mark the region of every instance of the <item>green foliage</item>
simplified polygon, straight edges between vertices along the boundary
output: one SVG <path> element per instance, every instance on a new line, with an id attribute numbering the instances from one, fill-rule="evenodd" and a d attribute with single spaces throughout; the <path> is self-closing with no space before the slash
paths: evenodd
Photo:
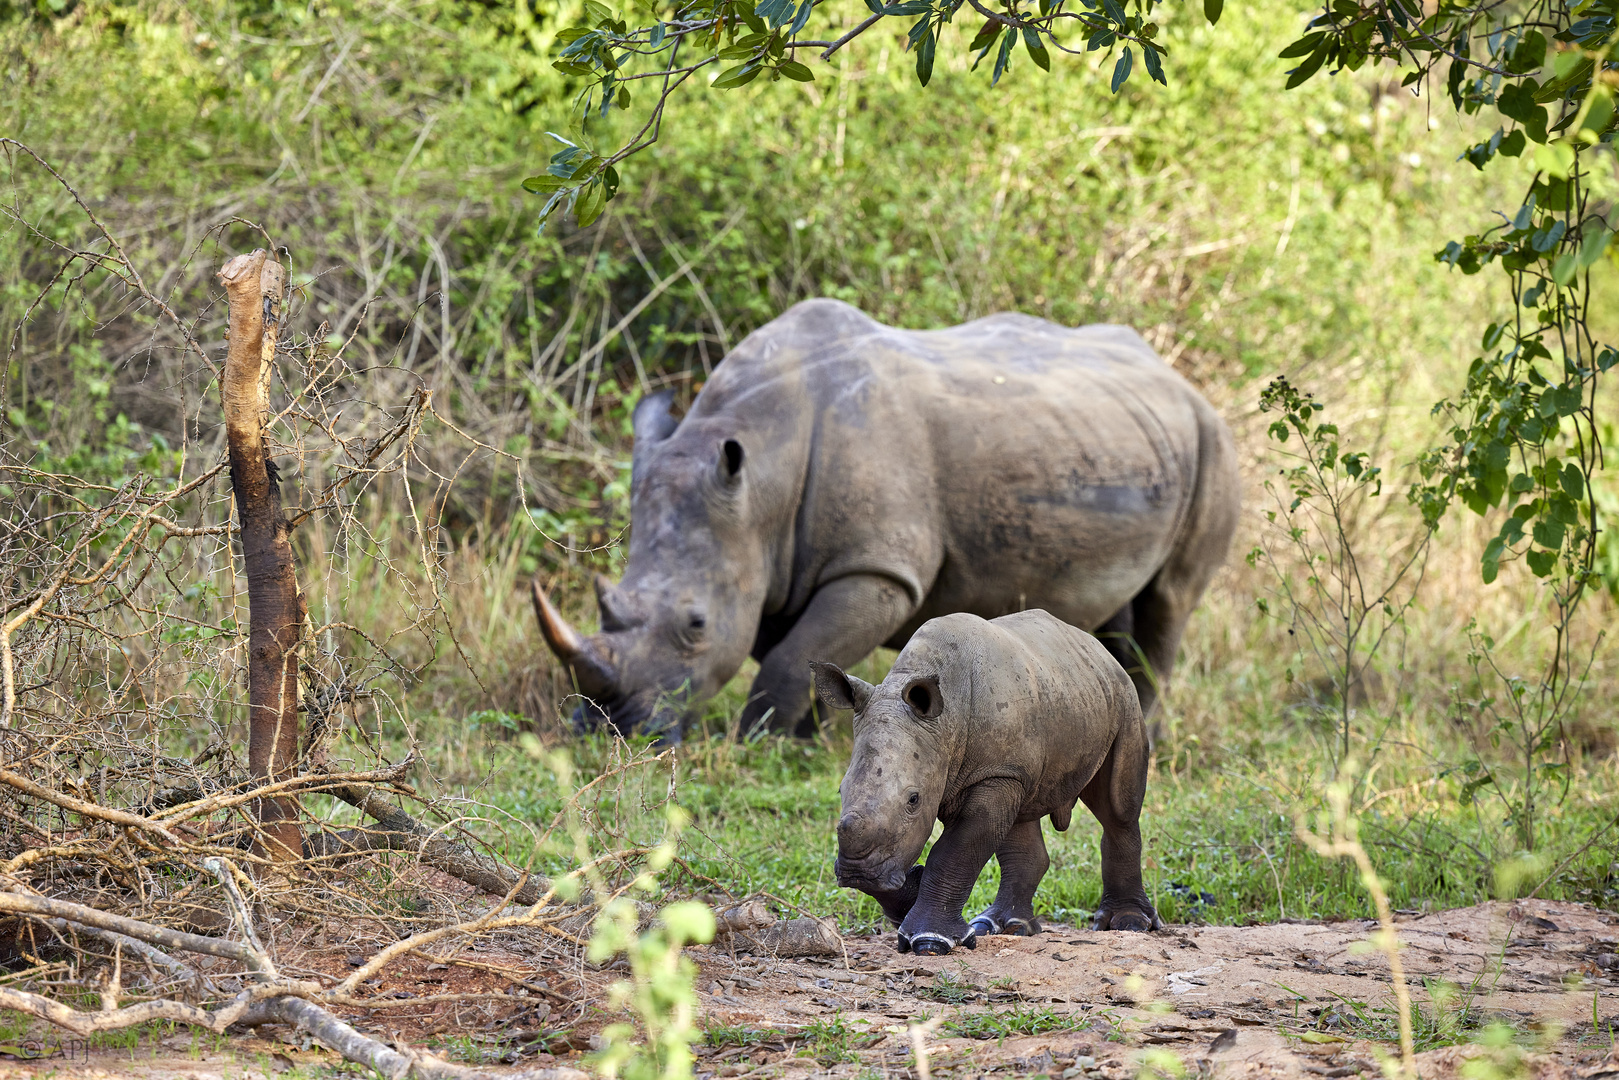
<path id="1" fill-rule="evenodd" d="M 1070 52 L 1118 51 L 1108 86 L 1115 96 L 1132 75 L 1136 48 L 1151 79 L 1167 86 L 1155 0 L 1005 0 L 998 12 L 976 0 L 865 0 L 870 16 L 834 41 L 804 36 L 814 21 L 816 30 L 830 22 L 833 37 L 844 27 L 842 6 L 815 0 L 682 0 L 646 5 L 629 19 L 599 0 L 584 0 L 581 21 L 559 32 L 555 69 L 584 83 L 575 96 L 573 138 L 551 135 L 564 146 L 551 156 L 546 172 L 523 181 L 524 189 L 547 197 L 540 212 L 541 227 L 559 208 L 571 211 L 581 229 L 596 220 L 619 191 L 619 164 L 657 143 L 670 100 L 691 77 L 707 70 L 712 90 L 739 90 L 765 74 L 770 81 L 813 82 L 816 74 L 801 60 L 816 55 L 824 62 L 851 40 L 888 19 L 910 19 L 902 47 L 914 53 L 916 79 L 925 88 L 934 74 L 938 44 L 967 3 L 984 21 L 964 47 L 975 71 L 991 53 L 990 86 L 999 84 L 1020 49 L 1041 71 L 1051 71 L 1051 47 Z M 621 136 L 604 123 L 614 110 L 632 109 L 631 83 L 651 88 L 651 101 Z M 1205 16 L 1211 25 L 1221 17 L 1220 0 L 1205 0 Z M 589 134 L 592 122 L 606 127 L 605 144 Z"/>
<path id="2" fill-rule="evenodd" d="M 1501 667 L 1494 640 L 1470 620 L 1466 630 L 1470 648 L 1466 659 L 1474 677 L 1469 687 L 1453 689 L 1453 723 L 1469 737 L 1474 754 L 1459 767 L 1465 779 L 1464 798 L 1492 797 L 1500 806 L 1516 847 L 1527 853 L 1534 852 L 1541 838 L 1547 802 L 1559 803 L 1567 797 L 1573 776 L 1565 727 L 1578 705 L 1578 697 L 1594 658 L 1594 648 L 1572 678 L 1554 686 L 1513 674 Z M 1535 877 L 1533 881 L 1514 880 L 1499 890 L 1507 899 L 1518 895 L 1520 884 L 1535 886 L 1547 867 L 1531 863 L 1511 878 Z M 1513 853 L 1509 850 L 1495 852 L 1499 862 Z"/>
<path id="3" fill-rule="evenodd" d="M 1331 682 L 1331 706 L 1336 712 L 1336 760 L 1341 764 L 1351 753 L 1353 702 L 1357 692 L 1366 698 L 1374 661 L 1390 635 L 1403 633 L 1405 615 L 1416 599 L 1436 522 L 1425 515 L 1418 537 L 1370 559 L 1364 550 L 1382 490 L 1382 470 L 1366 452 L 1346 450 L 1338 426 L 1325 421 L 1324 406 L 1279 377 L 1263 388 L 1259 403 L 1261 412 L 1278 414 L 1266 430 L 1278 453 L 1296 463 L 1279 469 L 1279 479 L 1265 482 L 1276 508 L 1264 512 L 1273 528 L 1247 556 L 1250 566 L 1266 565 L 1273 573 L 1283 609 L 1272 613 L 1268 599 L 1258 600 L 1260 611 L 1288 621 L 1291 633 L 1298 629 Z"/>
<path id="4" fill-rule="evenodd" d="M 758 1028 L 739 1024 L 709 1023 L 703 1028 L 703 1040 L 704 1044 L 715 1049 L 731 1046 L 746 1047 L 789 1042 L 795 1037 L 777 1028 Z"/>
<path id="5" fill-rule="evenodd" d="M 983 1040 L 1000 1039 L 1018 1035 L 1034 1035 L 1057 1031 L 1072 1031 L 1083 1030 L 1089 1025 L 1086 1017 L 1058 1013 L 1050 1008 L 1029 1008 L 1021 1006 L 1010 1010 L 988 1010 L 960 1013 L 943 1023 L 942 1030 L 949 1035 Z"/>
<path id="6" fill-rule="evenodd" d="M 859 1051 L 879 1042 L 883 1037 L 882 1032 L 856 1032 L 840 1014 L 828 1020 L 816 1020 L 807 1025 L 800 1034 L 805 1043 L 798 1056 L 812 1058 L 825 1068 L 839 1064 L 859 1061 Z"/>
<path id="7" fill-rule="evenodd" d="M 1331 0 L 1302 37 L 1281 54 L 1305 58 L 1290 76 L 1289 87 L 1305 81 L 1328 64 L 1355 70 L 1368 60 L 1392 61 L 1406 70 L 1402 85 L 1433 88 L 1441 79 L 1455 109 L 1470 114 L 1492 109 L 1504 125 L 1463 155 L 1480 170 L 1499 157 L 1519 157 L 1534 143 L 1534 175 L 1516 211 L 1491 227 L 1446 245 L 1435 259 L 1472 275 L 1494 262 L 1509 281 L 1514 311 L 1487 326 L 1461 393 L 1434 406 L 1450 420 L 1450 443 L 1421 458 L 1424 515 L 1433 523 L 1455 499 L 1480 516 L 1500 508 L 1509 512 L 1481 556 L 1483 579 L 1494 582 L 1503 563 L 1520 560 L 1550 591 L 1554 648 L 1542 682 L 1550 693 L 1575 676 L 1568 636 L 1571 615 L 1595 575 L 1598 498 L 1592 476 L 1602 463 L 1595 405 L 1601 376 L 1619 360 L 1619 351 L 1601 341 L 1590 317 L 1591 270 L 1607 259 L 1612 231 L 1605 212 L 1608 194 L 1593 164 L 1611 149 L 1615 112 L 1611 73 L 1616 6 L 1613 0 L 1585 0 L 1569 5 L 1543 0 L 1507 7 L 1485 2 L 1448 4 L 1432 12 L 1399 0 L 1383 8 Z"/>
<path id="8" fill-rule="evenodd" d="M 918 996 L 948 1004 L 960 1004 L 978 997 L 979 990 L 969 980 L 949 971 L 942 971 L 935 975 L 933 986 L 916 991 Z"/>
<path id="9" fill-rule="evenodd" d="M 1426 976 L 1421 980 L 1429 1001 L 1426 1006 L 1419 1000 L 1413 999 L 1411 1017 L 1415 1052 L 1420 1053 L 1442 1047 L 1467 1043 L 1478 1038 L 1487 1018 L 1478 1003 L 1478 985 L 1464 987 Z M 1398 1042 L 1397 1011 L 1387 1004 L 1375 1005 L 1340 997 L 1340 1004 L 1322 1009 L 1315 1025 L 1317 1029 L 1340 1030 L 1355 1036 L 1390 1043 Z"/>
<path id="10" fill-rule="evenodd" d="M 659 924 L 641 934 L 636 932 L 637 915 L 634 903 L 622 898 L 609 902 L 599 918 L 586 956 L 599 963 L 621 953 L 628 957 L 634 980 L 616 982 L 608 991 L 610 1007 L 631 1006 L 644 1031 L 644 1042 L 637 1041 L 635 1028 L 628 1024 L 610 1024 L 601 1033 L 607 1044 L 595 1060 L 595 1067 L 605 1076 L 638 1080 L 685 1077 L 691 1075 L 691 1044 L 703 1038 L 696 1021 L 695 965 L 681 954 L 685 944 L 710 942 L 716 929 L 713 913 L 703 904 L 688 901 L 672 904 L 660 911 Z"/>

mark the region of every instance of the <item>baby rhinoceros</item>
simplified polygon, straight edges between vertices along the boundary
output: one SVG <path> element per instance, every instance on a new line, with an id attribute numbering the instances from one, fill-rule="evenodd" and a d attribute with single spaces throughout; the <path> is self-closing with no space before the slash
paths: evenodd
<path id="1" fill-rule="evenodd" d="M 898 951 L 943 955 L 957 946 L 975 948 L 977 934 L 1038 934 L 1032 899 L 1049 863 L 1039 820 L 1048 814 L 1059 831 L 1068 829 L 1076 801 L 1082 800 L 1102 825 L 1102 896 L 1093 928 L 1144 931 L 1162 926 L 1141 882 L 1139 817 L 1145 789 L 1148 746 L 1136 690 L 1126 672 L 1097 639 L 1039 609 L 987 621 L 967 613 L 931 619 L 913 636 L 880 686 L 872 686 L 830 664 L 813 664 L 818 695 L 828 707 L 855 710 L 853 758 L 842 784 L 836 871 L 839 884 L 871 894 L 899 927 Z M 998 858 L 1002 879 L 994 903 L 969 924 L 961 911 L 991 854 Z M 915 865 L 938 818 L 945 826 L 925 865 Z"/>

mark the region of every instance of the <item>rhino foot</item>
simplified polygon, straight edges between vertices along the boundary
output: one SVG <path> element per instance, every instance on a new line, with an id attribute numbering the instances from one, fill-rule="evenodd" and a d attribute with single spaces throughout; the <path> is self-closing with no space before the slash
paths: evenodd
<path id="1" fill-rule="evenodd" d="M 1113 904 L 1105 903 L 1099 907 L 1093 918 L 1092 930 L 1114 930 L 1136 932 L 1147 932 L 1162 928 L 1162 922 L 1150 904 L 1126 901 Z"/>
<path id="2" fill-rule="evenodd" d="M 1036 936 L 1042 931 L 1041 923 L 1035 918 L 1008 917 L 1004 922 L 996 919 L 988 911 L 974 918 L 971 924 L 972 931 L 979 936 L 1003 935 L 1018 936 Z"/>
<path id="3" fill-rule="evenodd" d="M 967 935 L 959 941 L 952 941 L 947 935 L 926 931 L 922 931 L 910 936 L 901 933 L 898 938 L 898 951 L 902 953 L 913 952 L 918 955 L 947 955 L 957 946 L 971 950 L 976 949 L 976 936 L 970 928 Z"/>

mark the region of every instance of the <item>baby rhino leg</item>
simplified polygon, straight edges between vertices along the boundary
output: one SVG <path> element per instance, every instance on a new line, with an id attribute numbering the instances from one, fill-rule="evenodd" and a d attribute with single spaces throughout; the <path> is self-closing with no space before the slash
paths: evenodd
<path id="1" fill-rule="evenodd" d="M 1000 849 L 1014 822 L 1021 797 L 1021 787 L 1013 782 L 993 777 L 967 789 L 960 812 L 946 824 L 945 829 L 930 851 L 916 900 L 898 928 L 899 951 L 937 955 L 949 953 L 956 947 L 975 948 L 975 935 L 962 916 L 962 909 L 990 856 Z"/>
<path id="2" fill-rule="evenodd" d="M 1050 866 L 1039 819 L 1014 825 L 995 852 L 1001 873 L 1001 880 L 994 903 L 971 922 L 976 935 L 1003 934 L 1029 936 L 1039 933 L 1040 926 L 1034 915 L 1033 900 L 1037 887 Z"/>
<path id="3" fill-rule="evenodd" d="M 1147 745 L 1143 726 L 1138 715 L 1122 726 L 1104 764 L 1079 797 L 1098 819 L 1103 832 L 1101 844 L 1103 893 L 1093 920 L 1093 929 L 1147 931 L 1163 926 L 1144 889 L 1141 872 L 1141 840 L 1138 820 L 1144 796 L 1147 770 Z"/>

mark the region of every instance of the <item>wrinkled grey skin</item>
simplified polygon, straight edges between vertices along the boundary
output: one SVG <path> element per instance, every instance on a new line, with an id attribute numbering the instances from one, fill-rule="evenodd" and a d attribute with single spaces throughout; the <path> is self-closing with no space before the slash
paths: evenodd
<path id="1" fill-rule="evenodd" d="M 1000 314 L 942 331 L 908 331 L 882 326 L 841 301 L 803 302 L 747 338 L 726 357 L 682 420 L 669 415 L 669 395 L 649 396 L 635 409 L 629 553 L 622 582 L 597 581 L 602 631 L 587 639 L 565 623 L 535 585 L 535 605 L 548 644 L 573 671 L 581 691 L 619 731 L 651 728 L 675 738 L 683 712 L 720 690 L 750 654 L 761 663 L 743 717 L 743 735 L 760 730 L 804 735 L 812 731 L 809 659 L 852 666 L 879 645 L 901 648 L 920 625 L 940 615 L 964 611 L 988 618 L 1037 607 L 1099 635 L 1132 674 L 1148 715 L 1172 666 L 1184 625 L 1228 547 L 1238 517 L 1239 481 L 1232 437 L 1213 409 L 1130 329 L 1107 325 L 1069 329 L 1022 314 Z"/>
<path id="2" fill-rule="evenodd" d="M 872 894 L 899 928 L 899 951 L 941 955 L 958 946 L 973 948 L 978 934 L 1038 934 L 1032 898 L 1049 864 L 1039 820 L 1048 814 L 1058 831 L 1067 830 L 1077 801 L 1083 801 L 1102 825 L 1102 898 L 1092 928 L 1145 931 L 1162 925 L 1142 885 L 1139 821 L 1147 774 L 1147 741 L 1137 693 L 1129 675 L 1098 639 L 1041 611 L 1028 611 L 988 621 L 965 613 L 934 619 L 915 633 L 880 686 L 872 686 L 830 664 L 812 663 L 819 698 L 828 707 L 855 710 L 852 760 L 842 783 L 836 873 L 840 885 Z M 991 855 L 1000 863 L 1001 879 L 995 902 L 968 924 L 962 908 Z M 945 825 L 924 866 L 916 864 L 937 819 Z"/>

